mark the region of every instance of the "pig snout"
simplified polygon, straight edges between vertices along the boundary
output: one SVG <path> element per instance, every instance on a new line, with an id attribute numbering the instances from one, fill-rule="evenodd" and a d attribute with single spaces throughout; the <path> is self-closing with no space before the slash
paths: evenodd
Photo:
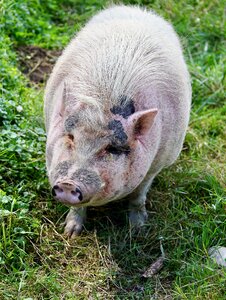
<path id="1" fill-rule="evenodd" d="M 65 183 L 59 183 L 55 185 L 54 185 L 52 189 L 52 195 L 58 200 L 64 203 L 67 203 L 71 205 L 79 203 L 83 200 L 83 195 L 79 187 L 74 186 L 76 185 Z"/>
<path id="2" fill-rule="evenodd" d="M 63 203 L 74 206 L 78 204 L 83 204 L 88 202 L 97 196 L 98 193 L 100 192 L 104 185 L 100 176 L 94 171 L 80 168 L 75 171 L 71 173 L 67 178 L 55 178 L 52 190 L 52 194 L 56 200 L 58 200 Z M 62 174 L 64 170 L 62 168 L 61 170 L 57 169 L 58 173 Z"/>

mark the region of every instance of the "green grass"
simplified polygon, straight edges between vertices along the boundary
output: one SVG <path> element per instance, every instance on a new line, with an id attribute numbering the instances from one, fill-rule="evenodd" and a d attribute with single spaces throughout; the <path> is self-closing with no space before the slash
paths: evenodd
<path id="1" fill-rule="evenodd" d="M 32 45 L 51 50 L 62 49 L 72 37 L 94 13 L 107 5 L 109 1 L 81 0 L 30 0 L 0 0 L 0 73 L 0 225 L 0 299 L 180 299 L 225 299 L 226 269 L 218 266 L 208 258 L 208 248 L 217 245 L 226 246 L 226 199 L 225 195 L 226 169 L 226 148 L 225 135 L 226 131 L 225 80 L 225 51 L 224 2 L 215 0 L 197 1 L 193 0 L 185 1 L 123 1 L 123 3 L 144 5 L 155 10 L 161 15 L 172 22 L 181 38 L 192 79 L 193 93 L 193 101 L 191 119 L 182 154 L 175 164 L 161 173 L 155 180 L 149 195 L 150 200 L 148 204 L 149 220 L 144 229 L 137 235 L 130 231 L 126 215 L 127 205 L 114 204 L 98 209 L 90 209 L 85 231 L 75 240 L 64 240 L 61 224 L 68 209 L 52 201 L 45 169 L 45 137 L 42 113 L 42 103 L 44 84 L 34 84 L 22 73 L 17 49 L 22 45 Z M 163 269 L 152 278 L 143 279 L 141 275 L 161 254 L 160 243 L 167 256 Z"/>

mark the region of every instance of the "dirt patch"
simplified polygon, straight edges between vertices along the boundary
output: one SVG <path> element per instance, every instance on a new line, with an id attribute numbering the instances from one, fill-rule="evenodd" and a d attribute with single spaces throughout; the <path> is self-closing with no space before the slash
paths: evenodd
<path id="1" fill-rule="evenodd" d="M 23 73 L 33 82 L 37 84 L 40 83 L 46 82 L 47 79 L 57 59 L 60 55 L 62 53 L 61 51 L 49 50 L 44 49 L 36 46 L 19 46 L 21 47 L 17 48 L 17 52 L 19 57 L 20 68 Z"/>

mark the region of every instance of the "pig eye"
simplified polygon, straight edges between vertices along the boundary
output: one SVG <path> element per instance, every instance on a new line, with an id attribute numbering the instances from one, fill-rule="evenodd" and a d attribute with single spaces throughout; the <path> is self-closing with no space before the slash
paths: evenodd
<path id="1" fill-rule="evenodd" d="M 74 149 L 74 145 L 75 147 L 74 142 L 74 136 L 71 134 L 67 134 L 66 137 L 65 143 L 69 150 L 70 150 Z"/>
<path id="2" fill-rule="evenodd" d="M 68 139 L 72 141 L 74 141 L 74 136 L 72 134 L 68 134 Z"/>
<path id="3" fill-rule="evenodd" d="M 130 153 L 130 149 L 127 145 L 127 147 L 119 147 L 111 145 L 108 145 L 105 150 L 106 150 L 106 152 L 111 154 L 118 155 L 126 154 L 126 155 Z"/>

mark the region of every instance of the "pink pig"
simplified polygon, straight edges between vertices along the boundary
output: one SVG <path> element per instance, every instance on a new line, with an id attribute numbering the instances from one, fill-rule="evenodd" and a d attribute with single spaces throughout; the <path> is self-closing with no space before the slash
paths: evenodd
<path id="1" fill-rule="evenodd" d="M 48 81 L 45 93 L 45 119 L 47 134 L 47 145 L 46 149 L 48 174 L 54 198 L 63 203 L 72 207 L 65 221 L 65 232 L 69 237 L 81 233 L 87 206 L 98 206 L 124 198 L 129 199 L 129 218 L 132 226 L 139 227 L 143 225 L 147 216 L 145 207 L 146 195 L 155 176 L 164 168 L 172 164 L 180 153 L 188 124 L 191 101 L 191 89 L 189 76 L 178 38 L 171 25 L 153 12 L 134 7 L 122 6 L 113 6 L 94 16 L 69 44 L 57 62 Z"/>

